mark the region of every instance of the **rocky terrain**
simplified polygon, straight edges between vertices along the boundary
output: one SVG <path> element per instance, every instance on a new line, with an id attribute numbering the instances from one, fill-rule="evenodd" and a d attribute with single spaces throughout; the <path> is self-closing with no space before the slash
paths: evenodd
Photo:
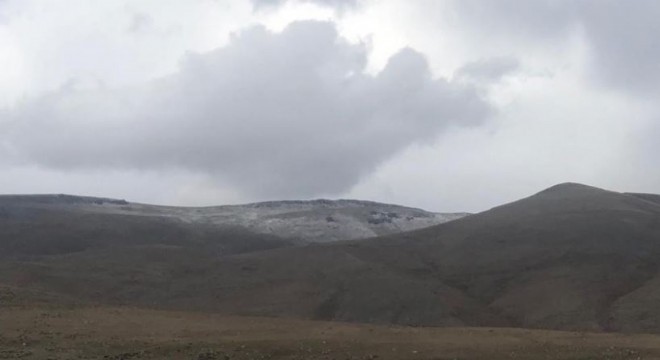
<path id="1" fill-rule="evenodd" d="M 227 316 L 189 312 L 158 311 L 132 308 L 99 307 L 60 308 L 32 306 L 24 307 L 0 308 L 0 359 L 55 360 L 136 360 L 149 359 L 202 360 L 396 360 L 404 359 L 421 360 L 461 359 L 482 360 L 516 359 L 537 360 L 577 360 L 598 359 L 621 360 L 660 359 L 660 337 L 656 335 L 604 334 L 515 329 L 477 328 L 419 328 L 364 325 L 317 321 Z"/>
<path id="2" fill-rule="evenodd" d="M 517 327 L 589 331 L 660 332 L 660 203 L 656 195 L 619 193 L 577 184 L 561 184 L 524 199 L 457 220 L 418 230 L 359 240 L 307 244 L 233 227 L 231 231 L 180 217 L 144 215 L 146 211 L 119 209 L 127 204 L 87 204 L 82 207 L 96 207 L 96 212 L 55 211 L 4 204 L 1 231 L 4 258 L 0 263 L 0 285 L 28 292 L 46 304 L 89 304 L 209 312 L 220 314 L 262 316 L 380 324 L 384 325 Z"/>
<path id="3" fill-rule="evenodd" d="M 198 228 L 222 230 L 229 229 L 238 229 L 255 234 L 263 234 L 301 243 L 324 242 L 365 238 L 413 230 L 439 224 L 466 216 L 468 213 L 435 213 L 408 207 L 367 201 L 345 200 L 277 201 L 237 205 L 206 207 L 169 207 L 132 203 L 122 200 L 64 195 L 35 195 L 19 196 L 0 196 L 0 220 L 9 218 L 19 220 L 38 213 L 45 217 L 51 213 L 68 214 L 72 217 L 121 218 L 127 221 L 166 222 L 180 226 L 193 226 Z"/>

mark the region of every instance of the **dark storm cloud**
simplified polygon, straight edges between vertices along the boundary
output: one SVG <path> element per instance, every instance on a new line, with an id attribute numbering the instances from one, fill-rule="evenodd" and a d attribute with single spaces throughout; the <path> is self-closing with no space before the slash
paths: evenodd
<path id="1" fill-rule="evenodd" d="M 57 92 L 25 102 L 7 115 L 10 121 L 1 123 L 5 146 L 20 161 L 60 169 L 114 168 L 119 169 L 184 169 L 213 175 L 249 194 L 264 197 L 300 197 L 344 192 L 387 159 L 413 143 L 433 140 L 449 126 L 479 125 L 491 111 L 471 87 L 432 78 L 425 58 L 414 50 L 404 49 L 392 57 L 385 68 L 375 76 L 364 74 L 367 52 L 364 46 L 349 44 L 339 37 L 332 23 L 300 22 L 291 25 L 278 35 L 258 26 L 235 35 L 228 46 L 209 53 L 187 56 L 177 74 L 135 89 L 80 91 L 74 84 Z"/>
<path id="2" fill-rule="evenodd" d="M 468 22 L 468 27 L 489 37 L 502 36 L 517 38 L 525 38 L 532 44 L 545 41 L 564 41 L 573 31 L 583 31 L 591 54 L 590 65 L 591 74 L 596 82 L 638 94 L 659 93 L 660 89 L 660 20 L 660 1 L 650 0 L 623 1 L 617 0 L 565 0 L 543 1 L 493 0 L 456 0 L 454 5 L 460 17 Z"/>

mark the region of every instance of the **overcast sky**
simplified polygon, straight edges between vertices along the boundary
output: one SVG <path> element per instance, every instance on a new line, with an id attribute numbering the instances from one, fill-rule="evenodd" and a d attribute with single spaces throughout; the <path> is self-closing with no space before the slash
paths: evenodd
<path id="1" fill-rule="evenodd" d="M 0 193 L 66 193 L 112 197 L 141 202 L 178 205 L 211 205 L 281 199 L 354 198 L 396 203 L 438 211 L 479 211 L 537 192 L 556 183 L 574 181 L 619 191 L 660 192 L 660 2 L 655 0 L 363 0 L 0 0 Z"/>

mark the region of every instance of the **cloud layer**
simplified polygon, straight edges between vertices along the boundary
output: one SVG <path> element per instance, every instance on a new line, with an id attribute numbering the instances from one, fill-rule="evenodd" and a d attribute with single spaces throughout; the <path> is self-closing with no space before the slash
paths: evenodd
<path id="1" fill-rule="evenodd" d="M 558 182 L 575 181 L 623 191 L 660 192 L 660 172 L 656 172 L 660 115 L 655 99 L 660 95 L 660 1 L 568 0 L 538 1 L 494 0 L 245 0 L 176 2 L 115 0 L 0 0 L 0 192 L 64 192 L 119 197 L 147 202 L 194 205 L 324 196 L 365 198 L 444 211 L 480 210 L 518 198 Z M 325 20 L 333 23 L 312 22 L 288 24 L 300 20 Z"/>
<path id="2" fill-rule="evenodd" d="M 630 91 L 636 95 L 645 94 L 658 94 L 660 90 L 660 31 L 660 2 L 653 0 L 623 1 L 615 0 L 565 0 L 543 1 L 491 0 L 452 0 L 455 15 L 465 21 L 464 26 L 491 38 L 500 37 L 507 39 L 515 39 L 524 38 L 536 44 L 543 44 L 549 41 L 566 41 L 570 33 L 580 32 L 590 53 L 590 62 L 588 66 L 593 80 L 602 85 L 625 91 Z M 525 50 L 525 46 L 518 49 Z"/>
<path id="3" fill-rule="evenodd" d="M 118 90 L 99 88 L 83 90 L 74 82 L 48 95 L 25 101 L 4 116 L 10 120 L 0 123 L 5 137 L 0 140 L 6 156 L 14 161 L 59 169 L 179 169 L 212 175 L 248 194 L 264 198 L 306 197 L 344 192 L 381 163 L 412 144 L 435 140 L 447 127 L 478 125 L 489 116 L 491 109 L 470 86 L 432 78 L 425 58 L 415 50 L 405 49 L 392 56 L 383 70 L 375 76 L 364 74 L 367 52 L 364 46 L 351 44 L 340 37 L 332 23 L 308 21 L 290 24 L 282 33 L 273 33 L 262 27 L 254 27 L 234 35 L 229 45 L 209 53 L 189 55 L 182 63 L 178 73 L 143 86 Z"/>

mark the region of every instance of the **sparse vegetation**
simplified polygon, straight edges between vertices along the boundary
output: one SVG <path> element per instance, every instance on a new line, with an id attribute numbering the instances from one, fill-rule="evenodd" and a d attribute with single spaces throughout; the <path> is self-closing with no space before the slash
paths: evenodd
<path id="1" fill-rule="evenodd" d="M 660 359 L 660 336 L 600 334 L 533 330 L 474 328 L 414 328 L 348 324 L 342 323 L 244 317 L 231 317 L 198 313 L 159 311 L 131 308 L 85 307 L 67 308 L 29 306 L 18 308 L 0 308 L 0 322 L 3 326 L 0 335 L 0 359 L 40 359 L 62 360 L 81 359 L 126 360 L 162 359 L 223 360 L 255 360 L 260 359 L 283 360 L 322 360 L 415 359 L 420 360 L 457 359 L 573 359 L 577 360 L 594 359 Z"/>

